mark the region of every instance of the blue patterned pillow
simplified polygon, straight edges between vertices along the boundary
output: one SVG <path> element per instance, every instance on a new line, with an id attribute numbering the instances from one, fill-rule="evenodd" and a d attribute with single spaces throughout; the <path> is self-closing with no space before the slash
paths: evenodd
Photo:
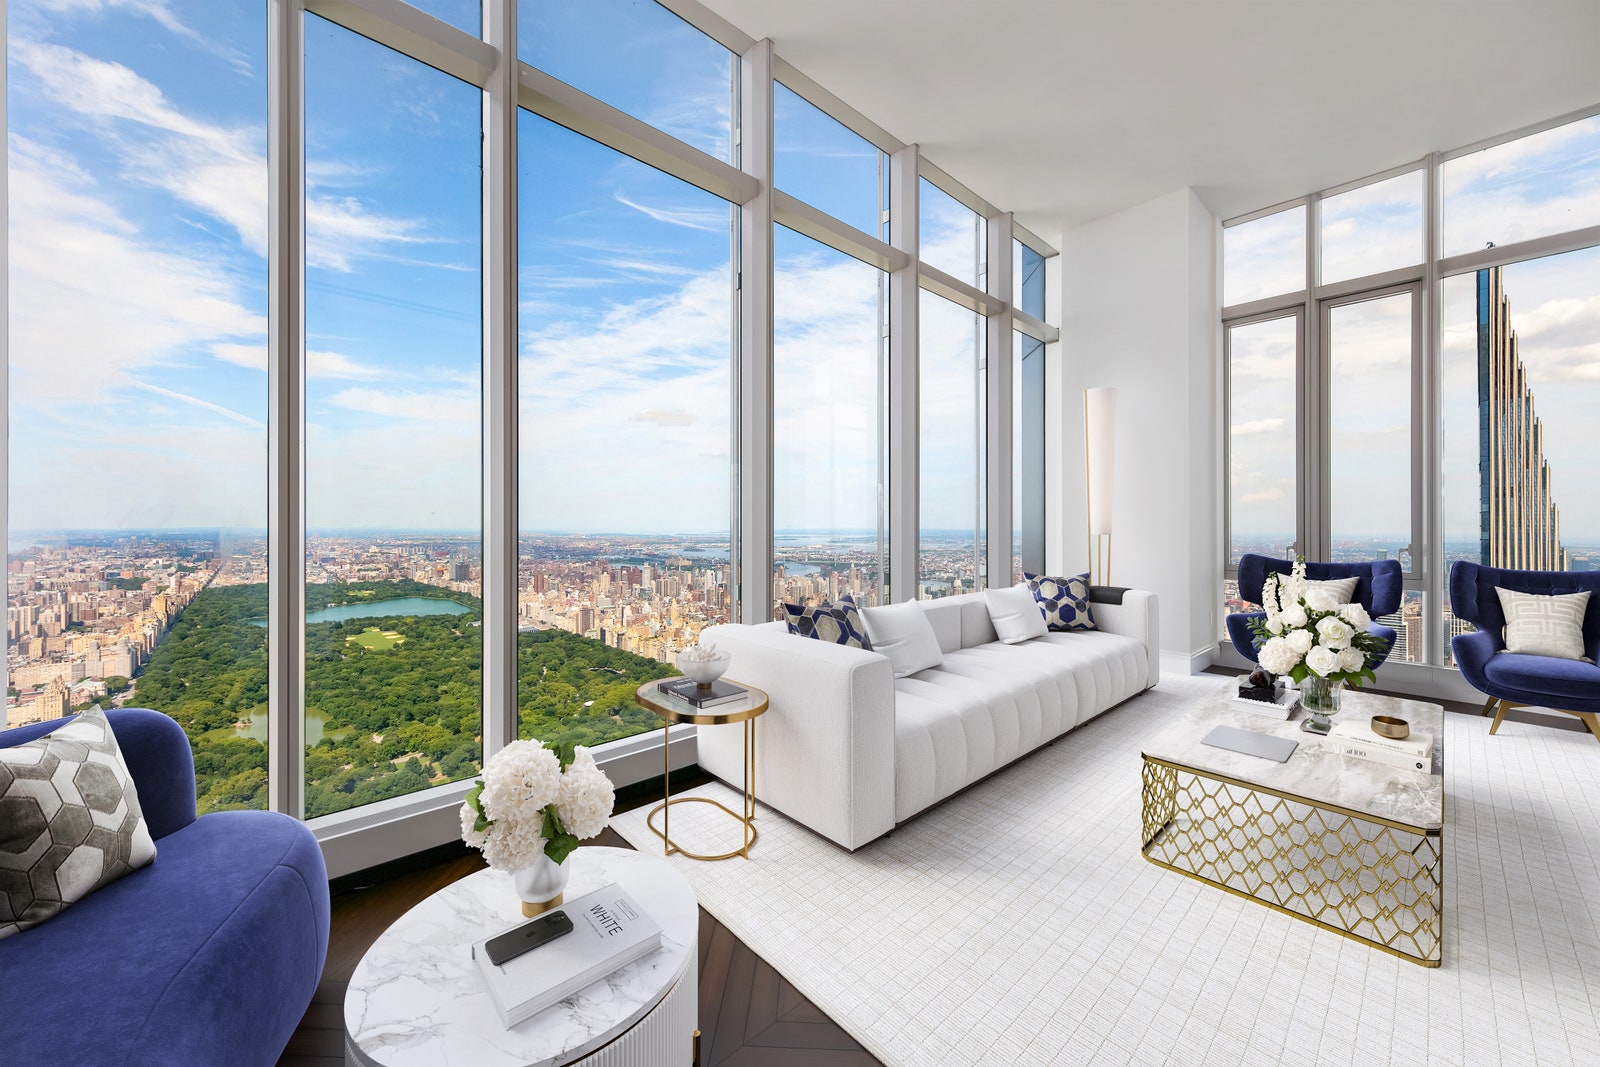
<path id="1" fill-rule="evenodd" d="M 833 604 L 806 606 L 785 603 L 781 605 L 788 631 L 793 634 L 871 651 L 872 646 L 860 612 L 851 595 L 846 594 Z"/>
<path id="2" fill-rule="evenodd" d="M 1088 573 L 1074 576 L 1058 577 L 1024 574 L 1024 578 L 1043 610 L 1048 630 L 1055 632 L 1083 631 L 1097 629 L 1090 607 Z"/>

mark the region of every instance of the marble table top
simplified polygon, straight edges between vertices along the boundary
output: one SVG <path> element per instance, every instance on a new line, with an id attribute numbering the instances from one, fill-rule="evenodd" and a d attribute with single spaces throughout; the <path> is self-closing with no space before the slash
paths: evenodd
<path id="1" fill-rule="evenodd" d="M 1421 829 L 1443 828 L 1443 708 L 1437 704 L 1346 690 L 1336 721 L 1365 721 L 1377 713 L 1407 719 L 1414 732 L 1434 734 L 1433 773 L 1402 769 L 1336 753 L 1324 737 L 1301 731 L 1304 710 L 1283 721 L 1232 708 L 1228 695 L 1182 714 L 1143 746 L 1143 755 L 1166 762 Z M 1219 724 L 1298 741 L 1298 747 L 1285 763 L 1205 745 L 1200 740 Z"/>
<path id="2" fill-rule="evenodd" d="M 698 902 L 687 881 L 660 858 L 620 848 L 586 847 L 575 850 L 566 898 L 570 900 L 616 881 L 663 927 L 661 948 L 508 1030 L 500 1020 L 470 954 L 472 942 L 523 923 L 520 904 L 507 873 L 487 868 L 445 887 L 415 906 L 379 937 L 359 963 L 350 981 L 345 1002 L 347 1049 L 357 1062 L 395 1067 L 467 1063 L 477 1067 L 543 1066 L 570 1062 L 609 1042 L 649 1012 L 684 973 L 693 957 L 698 935 Z"/>

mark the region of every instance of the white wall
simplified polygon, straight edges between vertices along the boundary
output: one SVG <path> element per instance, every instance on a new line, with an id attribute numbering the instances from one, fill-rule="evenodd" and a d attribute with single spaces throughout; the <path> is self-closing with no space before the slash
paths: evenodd
<path id="1" fill-rule="evenodd" d="M 1085 571 L 1088 551 L 1085 519 L 1082 390 L 1091 386 L 1114 386 L 1118 390 L 1110 583 L 1154 590 L 1160 599 L 1161 649 L 1167 668 L 1193 672 L 1209 664 L 1217 643 L 1221 569 L 1218 450 L 1218 222 L 1187 187 L 1065 233 L 1062 244 L 1060 390 L 1061 429 L 1053 512 L 1061 516 L 1047 547 L 1051 573 Z"/>

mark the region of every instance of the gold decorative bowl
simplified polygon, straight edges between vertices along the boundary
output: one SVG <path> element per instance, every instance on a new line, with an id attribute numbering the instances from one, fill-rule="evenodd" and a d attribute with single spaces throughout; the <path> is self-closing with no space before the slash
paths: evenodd
<path id="1" fill-rule="evenodd" d="M 1409 737 L 1410 729 L 1408 721 L 1397 717 L 1382 715 L 1374 715 L 1371 720 L 1371 730 L 1380 736 L 1395 739 L 1405 739 Z"/>

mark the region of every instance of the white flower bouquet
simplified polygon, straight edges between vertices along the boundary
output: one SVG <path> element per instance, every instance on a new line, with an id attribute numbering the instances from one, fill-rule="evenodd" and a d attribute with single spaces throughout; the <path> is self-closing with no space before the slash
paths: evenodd
<path id="1" fill-rule="evenodd" d="M 597 835 L 606 827 L 614 805 L 614 786 L 598 767 L 589 748 L 567 742 L 551 746 L 535 740 L 515 740 L 486 761 L 481 778 L 468 794 L 460 810 L 463 841 L 481 850 L 489 866 L 512 873 L 532 866 L 541 853 L 557 864 L 563 863 L 580 841 Z"/>
<path id="2" fill-rule="evenodd" d="M 1387 648 L 1382 639 L 1366 631 L 1371 618 L 1360 604 L 1339 604 L 1328 591 L 1308 586 L 1303 558 L 1297 560 L 1290 575 L 1270 574 L 1263 585 L 1262 604 L 1267 616 L 1250 622 L 1252 631 L 1261 641 L 1256 659 L 1261 667 L 1273 674 L 1288 676 L 1298 684 L 1311 675 L 1356 687 L 1375 678 L 1374 670 Z"/>

